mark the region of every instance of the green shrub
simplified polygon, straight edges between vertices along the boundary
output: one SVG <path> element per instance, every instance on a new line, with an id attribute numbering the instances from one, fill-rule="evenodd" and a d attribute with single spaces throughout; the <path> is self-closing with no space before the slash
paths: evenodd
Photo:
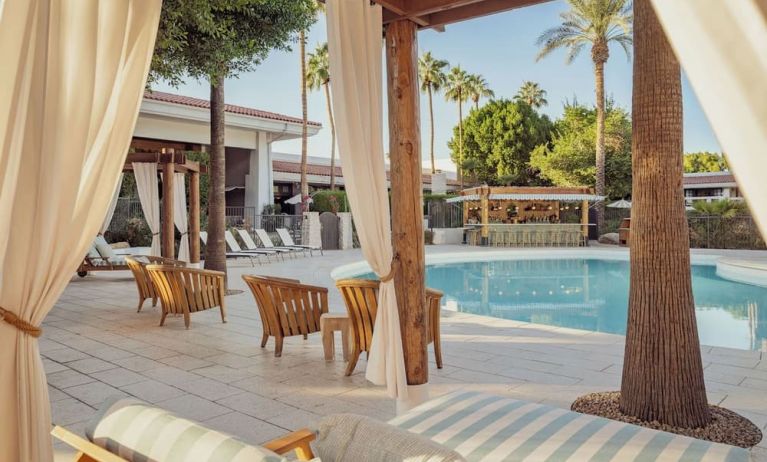
<path id="1" fill-rule="evenodd" d="M 327 190 L 317 192 L 312 196 L 313 200 L 310 209 L 311 211 L 322 212 L 348 212 L 350 211 L 345 191 L 334 191 Z"/>

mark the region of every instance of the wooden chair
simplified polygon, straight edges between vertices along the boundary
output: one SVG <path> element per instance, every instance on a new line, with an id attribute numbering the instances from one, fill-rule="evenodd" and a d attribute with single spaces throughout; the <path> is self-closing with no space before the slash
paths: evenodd
<path id="1" fill-rule="evenodd" d="M 226 324 L 225 295 L 225 273 L 216 271 L 165 265 L 147 265 L 146 269 L 161 301 L 162 311 L 160 326 L 163 326 L 166 316 L 171 313 L 176 314 L 183 314 L 185 327 L 189 329 L 191 313 L 219 307 L 222 321 Z"/>
<path id="2" fill-rule="evenodd" d="M 322 315 L 328 312 L 328 288 L 302 284 L 297 280 L 283 278 L 249 275 L 241 276 L 252 291 L 257 304 L 263 327 L 263 334 L 261 348 L 265 347 L 269 337 L 275 337 L 275 357 L 281 357 L 284 337 L 302 335 L 305 340 L 310 333 L 320 332 L 321 328 L 320 320 Z"/>
<path id="3" fill-rule="evenodd" d="M 153 308 L 157 304 L 158 296 L 150 277 L 146 269 L 146 265 L 155 264 L 183 267 L 187 266 L 185 262 L 163 257 L 153 256 L 126 256 L 125 260 L 134 277 L 138 291 L 139 300 L 137 312 L 140 312 L 146 299 L 151 299 Z"/>
<path id="4" fill-rule="evenodd" d="M 336 285 L 343 297 L 346 305 L 350 320 L 352 350 L 346 372 L 347 376 L 351 375 L 362 352 L 369 354 L 377 310 L 377 303 L 380 281 L 361 279 L 346 279 L 336 281 Z M 440 331 L 440 313 L 442 292 L 427 287 L 426 292 L 426 311 L 427 329 L 429 333 L 429 343 L 434 343 L 435 358 L 438 368 L 442 369 L 442 361 Z"/>

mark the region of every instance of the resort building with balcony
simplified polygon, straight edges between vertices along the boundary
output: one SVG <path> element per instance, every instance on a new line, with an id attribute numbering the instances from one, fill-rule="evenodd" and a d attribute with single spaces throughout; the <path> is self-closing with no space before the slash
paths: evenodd
<path id="1" fill-rule="evenodd" d="M 735 179 L 731 172 L 727 171 L 721 172 L 684 173 L 683 184 L 686 204 L 689 205 L 694 201 L 703 200 L 709 202 L 722 199 L 743 200 Z"/>

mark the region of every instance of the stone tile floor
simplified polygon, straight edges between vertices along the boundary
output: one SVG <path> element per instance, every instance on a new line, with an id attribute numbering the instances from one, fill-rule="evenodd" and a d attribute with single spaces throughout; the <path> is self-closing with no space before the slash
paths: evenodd
<path id="1" fill-rule="evenodd" d="M 252 268 L 247 260 L 231 262 L 229 270 L 230 287 L 245 292 L 227 297 L 228 324 L 221 324 L 217 309 L 195 314 L 189 330 L 184 329 L 182 317 L 169 317 L 164 327 L 158 327 L 160 308 L 147 306 L 136 314 L 136 288 L 129 272 L 94 274 L 82 279 L 75 276 L 44 323 L 40 349 L 47 374 L 54 423 L 80 433 L 103 400 L 112 395 L 134 396 L 253 443 L 261 443 L 295 429 L 314 425 L 321 416 L 342 412 L 362 414 L 385 420 L 394 416 L 394 405 L 383 389 L 367 383 L 364 377 L 365 360 L 361 359 L 353 376 L 345 378 L 343 361 L 324 362 L 319 334 L 286 339 L 282 358 L 273 357 L 273 342 L 260 349 L 261 327 L 256 304 L 239 275 L 262 274 L 289 277 L 330 288 L 330 311 L 344 312 L 343 303 L 329 276 L 333 267 L 362 259 L 360 251 L 326 251 L 324 256 L 301 258 Z M 619 388 L 624 338 L 620 336 L 449 312 L 444 314 L 442 327 L 444 369 L 438 370 L 432 360 L 430 372 L 431 394 L 435 396 L 460 389 L 480 390 L 567 408 L 577 396 L 593 391 Z M 703 347 L 703 357 L 710 402 L 730 408 L 752 419 L 763 431 L 767 425 L 767 353 Z M 467 251 L 465 246 L 429 246 L 428 253 Z M 767 440 L 753 450 L 755 460 L 767 460 Z M 57 442 L 57 458 L 63 461 L 68 449 Z M 758 253 L 740 253 L 730 254 L 749 257 Z"/>

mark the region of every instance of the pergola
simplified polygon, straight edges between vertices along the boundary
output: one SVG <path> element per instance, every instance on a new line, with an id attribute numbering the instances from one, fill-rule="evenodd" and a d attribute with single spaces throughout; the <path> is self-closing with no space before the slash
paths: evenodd
<path id="1" fill-rule="evenodd" d="M 162 148 L 158 151 L 134 152 L 127 154 L 123 168 L 123 172 L 133 172 L 133 163 L 154 163 L 163 171 L 162 192 L 162 214 L 160 218 L 161 222 L 161 253 L 164 258 L 175 258 L 174 186 L 175 178 L 175 173 L 182 173 L 189 176 L 189 209 L 188 214 L 189 228 L 188 232 L 190 256 L 190 263 L 197 264 L 200 260 L 200 174 L 207 174 L 207 168 L 196 161 L 188 160 L 183 152 L 176 152 L 174 148 Z"/>

